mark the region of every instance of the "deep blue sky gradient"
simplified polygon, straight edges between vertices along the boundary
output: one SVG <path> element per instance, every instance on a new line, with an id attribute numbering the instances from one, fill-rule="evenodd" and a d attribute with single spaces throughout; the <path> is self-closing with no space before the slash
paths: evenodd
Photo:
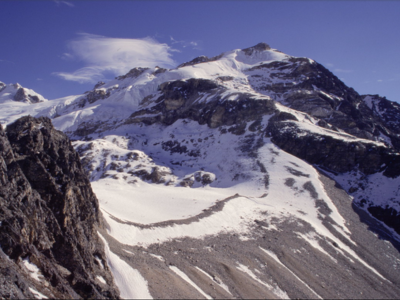
<path id="1" fill-rule="evenodd" d="M 141 38 L 150 37 L 182 52 L 172 52 L 174 61 L 179 64 L 201 55 L 214 56 L 229 50 L 250 47 L 262 41 L 290 55 L 311 58 L 324 65 L 351 87 L 361 94 L 379 94 L 400 103 L 400 1 L 72 1 L 73 7 L 53 1 L 0 1 L 0 81 L 7 83 L 19 83 L 38 92 L 49 99 L 81 93 L 92 88 L 94 84 L 82 84 L 57 77 L 53 72 L 72 72 L 84 66 L 81 61 L 62 59 L 62 54 L 68 52 L 67 43 L 77 38 L 79 32 L 115 38 Z M 170 36 L 181 43 L 172 43 Z M 189 42 L 196 42 L 198 46 L 192 47 Z"/>

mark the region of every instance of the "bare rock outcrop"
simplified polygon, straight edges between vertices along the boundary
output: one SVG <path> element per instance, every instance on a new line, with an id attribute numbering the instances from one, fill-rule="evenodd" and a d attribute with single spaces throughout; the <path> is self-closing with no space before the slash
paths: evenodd
<path id="1" fill-rule="evenodd" d="M 41 102 L 41 100 L 38 96 L 34 95 L 31 95 L 26 92 L 24 88 L 20 87 L 14 96 L 14 100 L 20 102 L 32 103 L 36 103 Z"/>
<path id="2" fill-rule="evenodd" d="M 41 294 L 50 298 L 118 298 L 119 294 L 107 265 L 103 245 L 97 234 L 97 229 L 103 226 L 98 203 L 76 153 L 67 137 L 53 128 L 50 119 L 44 118 L 23 117 L 7 127 L 6 131 L 0 128 L 0 274 L 0 296 L 7 298 L 31 298 Z"/>

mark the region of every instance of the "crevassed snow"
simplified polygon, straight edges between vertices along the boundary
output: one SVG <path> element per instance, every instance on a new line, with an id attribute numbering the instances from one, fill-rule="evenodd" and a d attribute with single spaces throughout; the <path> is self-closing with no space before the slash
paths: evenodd
<path id="1" fill-rule="evenodd" d="M 170 269 L 180 277 L 188 283 L 193 287 L 201 294 L 207 299 L 213 299 L 212 297 L 207 294 L 192 281 L 186 274 L 176 267 L 174 266 L 169 266 Z"/>
<path id="2" fill-rule="evenodd" d="M 115 282 L 120 292 L 121 297 L 127 299 L 153 299 L 149 291 L 147 282 L 138 271 L 134 269 L 110 250 L 107 242 L 103 236 L 99 232 L 98 234 L 105 246 L 105 251 L 107 258 L 107 262 L 114 277 Z"/>

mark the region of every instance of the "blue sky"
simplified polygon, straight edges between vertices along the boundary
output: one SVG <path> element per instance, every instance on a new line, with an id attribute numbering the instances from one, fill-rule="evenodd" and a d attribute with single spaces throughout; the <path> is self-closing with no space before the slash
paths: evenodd
<path id="1" fill-rule="evenodd" d="M 249 47 L 261 42 L 266 42 L 272 47 L 294 56 L 309 57 L 324 65 L 347 84 L 361 94 L 379 94 L 391 100 L 400 102 L 400 1 L 72 1 L 1 1 L 0 18 L 1 37 L 0 50 L 0 81 L 7 83 L 19 83 L 38 92 L 49 99 L 80 93 L 91 89 L 98 80 L 111 79 L 126 72 L 136 66 L 156 66 L 173 67 L 200 55 L 213 56 L 229 50 Z"/>

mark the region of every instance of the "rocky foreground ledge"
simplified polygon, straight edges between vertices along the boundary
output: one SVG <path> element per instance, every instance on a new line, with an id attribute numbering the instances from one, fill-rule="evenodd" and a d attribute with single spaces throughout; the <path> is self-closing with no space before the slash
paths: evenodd
<path id="1" fill-rule="evenodd" d="M 97 230 L 103 227 L 97 199 L 83 170 L 78 156 L 67 137 L 62 132 L 55 130 L 48 118 L 34 118 L 29 116 L 20 118 L 14 123 L 9 125 L 5 131 L 0 126 L 0 297 L 5 298 L 36 298 L 40 297 L 57 298 L 118 298 L 119 294 L 107 265 L 104 247 L 97 234 Z"/>

